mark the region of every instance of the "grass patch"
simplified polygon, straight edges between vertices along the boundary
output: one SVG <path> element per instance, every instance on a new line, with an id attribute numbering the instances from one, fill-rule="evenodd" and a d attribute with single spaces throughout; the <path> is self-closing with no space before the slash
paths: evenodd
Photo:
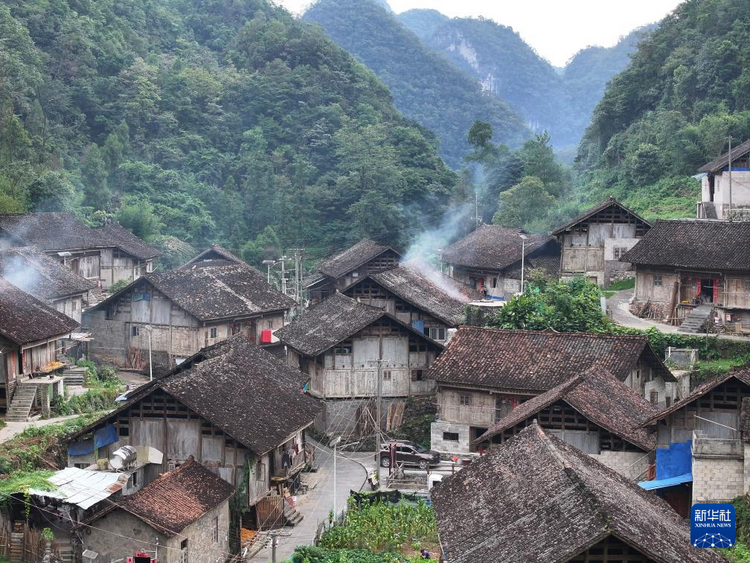
<path id="1" fill-rule="evenodd" d="M 693 389 L 698 386 L 713 379 L 720 377 L 735 368 L 747 364 L 750 360 L 750 355 L 743 355 L 741 356 L 713 360 L 697 361 L 691 372 L 691 388 Z"/>
<path id="2" fill-rule="evenodd" d="M 634 289 L 635 285 L 635 278 L 626 278 L 618 281 L 610 285 L 602 292 L 605 298 L 610 298 L 617 292 L 630 289 Z"/>
<path id="3" fill-rule="evenodd" d="M 60 396 L 54 398 L 51 405 L 51 409 L 54 416 L 64 416 L 97 412 L 116 408 L 115 398 L 125 389 L 125 383 L 118 377 L 116 368 L 109 366 L 98 366 L 91 361 L 81 360 L 76 363 L 77 366 L 86 368 L 85 385 L 88 389 L 85 393 L 68 398 Z"/>
<path id="4" fill-rule="evenodd" d="M 56 472 L 49 470 L 39 470 L 35 471 L 18 471 L 6 476 L 0 480 L 0 504 L 7 502 L 12 494 L 17 493 L 24 493 L 31 489 L 47 491 L 55 490 L 55 487 L 47 480 Z"/>

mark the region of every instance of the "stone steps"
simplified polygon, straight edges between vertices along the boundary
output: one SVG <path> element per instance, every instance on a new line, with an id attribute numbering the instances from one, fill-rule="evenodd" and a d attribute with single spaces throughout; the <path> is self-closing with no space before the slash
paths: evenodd
<path id="1" fill-rule="evenodd" d="M 695 334 L 703 332 L 711 314 L 712 307 L 707 305 L 701 305 L 690 312 L 678 329 L 679 332 Z"/>
<path id="2" fill-rule="evenodd" d="M 23 422 L 28 421 L 34 402 L 36 395 L 36 386 L 19 384 L 16 389 L 6 415 L 6 421 L 13 422 Z"/>
<path id="3" fill-rule="evenodd" d="M 82 367 L 75 367 L 73 368 L 67 368 L 63 370 L 61 375 L 64 379 L 65 386 L 83 386 L 85 383 L 85 378 L 86 368 Z"/>
<path id="4" fill-rule="evenodd" d="M 285 526 L 294 526 L 300 523 L 304 518 L 304 516 L 298 512 L 295 508 L 289 507 L 285 502 L 284 512 Z"/>

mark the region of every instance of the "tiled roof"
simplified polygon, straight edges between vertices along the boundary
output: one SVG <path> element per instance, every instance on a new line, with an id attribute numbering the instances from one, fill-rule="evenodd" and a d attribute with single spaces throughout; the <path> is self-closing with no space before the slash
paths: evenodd
<path id="1" fill-rule="evenodd" d="M 521 404 L 476 440 L 475 443 L 483 442 L 525 421 L 551 405 L 563 400 L 590 421 L 607 431 L 620 437 L 647 452 L 653 450 L 656 446 L 655 437 L 646 431 L 640 426 L 643 421 L 656 414 L 657 410 L 636 392 L 619 381 L 605 369 L 593 368 Z"/>
<path id="2" fill-rule="evenodd" d="M 149 283 L 178 306 L 202 321 L 249 316 L 266 312 L 287 310 L 295 305 L 294 300 L 278 291 L 267 283 L 266 278 L 255 269 L 240 265 L 204 267 L 197 264 L 190 267 L 166 272 L 148 274 L 127 287 L 98 304 L 94 309 L 101 309 L 127 291 L 140 284 Z"/>
<path id="3" fill-rule="evenodd" d="M 746 385 L 750 386 L 750 369 L 746 368 L 738 368 L 698 386 L 687 396 L 670 407 L 660 411 L 642 423 L 643 426 L 655 424 L 658 421 L 688 405 L 720 385 L 734 378 Z"/>
<path id="4" fill-rule="evenodd" d="M 736 222 L 701 220 L 658 220 L 648 233 L 628 252 L 622 257 L 622 261 L 642 265 L 721 271 L 729 270 L 740 271 L 750 270 L 750 222 Z"/>
<path id="5" fill-rule="evenodd" d="M 160 378 L 138 388 L 124 405 L 71 436 L 71 440 L 87 434 L 111 421 L 116 416 L 157 389 L 162 389 L 255 453 L 261 455 L 281 444 L 293 433 L 312 424 L 321 407 L 315 398 L 302 392 L 302 385 L 309 377 L 252 343 L 243 335 L 237 335 L 215 345 L 205 348 Z"/>
<path id="6" fill-rule="evenodd" d="M 21 345 L 67 335 L 80 325 L 71 318 L 59 312 L 21 290 L 4 279 L 0 277 L 0 334 L 15 343 Z"/>
<path id="7" fill-rule="evenodd" d="M 316 356 L 363 329 L 387 314 L 384 310 L 360 303 L 339 293 L 337 293 L 307 310 L 302 316 L 275 332 L 275 336 L 281 341 L 296 350 L 309 356 Z"/>
<path id="8" fill-rule="evenodd" d="M 704 173 L 714 173 L 728 166 L 729 162 L 729 151 L 716 159 L 706 164 L 699 168 L 699 172 Z M 750 140 L 746 140 L 746 141 L 732 148 L 732 160 L 740 158 L 750 152 Z"/>
<path id="9" fill-rule="evenodd" d="M 410 261 L 399 265 L 394 268 L 368 276 L 387 290 L 416 307 L 434 316 L 449 325 L 456 326 L 464 320 L 464 311 L 466 304 L 482 298 L 478 292 L 467 286 L 434 269 L 426 263 L 419 261 Z"/>
<path id="10" fill-rule="evenodd" d="M 719 563 L 725 559 L 713 550 L 693 548 L 690 543 L 690 528 L 666 502 L 574 447 L 546 433 L 533 423 L 512 439 L 437 485 L 432 492 L 441 545 L 450 563 L 470 563 L 482 561 L 509 561 L 529 563 L 560 563 L 568 561 L 609 536 L 613 536 L 638 550 L 651 560 L 663 563 Z"/>
<path id="11" fill-rule="evenodd" d="M 336 279 L 344 275 L 389 250 L 396 252 L 390 246 L 384 245 L 368 239 L 364 239 L 349 248 L 337 254 L 322 261 L 317 267 L 317 271 L 332 278 Z"/>
<path id="12" fill-rule="evenodd" d="M 114 246 L 116 246 L 128 254 L 142 260 L 147 260 L 157 257 L 161 254 L 159 250 L 151 246 L 125 228 L 117 223 L 109 223 L 93 230 L 101 235 L 103 239 L 107 240 Z"/>
<path id="13" fill-rule="evenodd" d="M 429 370 L 429 377 L 441 383 L 496 389 L 541 392 L 546 391 L 593 367 L 605 369 L 620 381 L 624 381 L 642 357 L 660 375 L 671 382 L 675 379 L 651 349 L 645 336 L 618 336 L 560 332 L 493 329 L 462 326 Z"/>
<path id="14" fill-rule="evenodd" d="M 220 245 L 215 244 L 202 252 L 178 268 L 183 269 L 188 268 L 194 265 L 198 265 L 207 264 L 212 266 L 221 265 L 230 265 L 234 264 L 249 268 L 253 268 L 239 257 Z"/>
<path id="15" fill-rule="evenodd" d="M 116 502 L 117 506 L 143 521 L 168 537 L 174 536 L 212 510 L 224 503 L 234 492 L 234 487 L 226 481 L 205 468 L 191 457 L 185 463 L 173 470 L 162 475 L 145 487 L 132 495 L 119 497 Z"/>
<path id="16" fill-rule="evenodd" d="M 23 245 L 35 246 L 39 249 L 48 252 L 117 247 L 137 258 L 146 259 L 158 256 L 159 251 L 150 246 L 118 224 L 111 224 L 95 229 L 86 226 L 69 213 L 57 212 L 43 212 L 17 215 L 0 215 L 0 229 L 9 234 Z"/>
<path id="17" fill-rule="evenodd" d="M 585 211 L 551 233 L 555 236 L 562 234 L 569 229 L 577 224 L 610 207 L 614 206 L 618 207 L 627 213 L 633 216 L 636 220 L 650 226 L 650 224 L 634 212 L 612 197 L 610 197 L 595 206 Z"/>
<path id="18" fill-rule="evenodd" d="M 520 229 L 491 225 L 482 225 L 473 232 L 450 246 L 442 252 L 441 260 L 445 263 L 494 271 L 501 271 L 521 260 L 522 247 L 527 256 L 549 243 L 556 244 L 553 238 L 545 235 L 535 235 L 527 234 Z M 528 237 L 523 247 L 522 234 Z"/>
<path id="19" fill-rule="evenodd" d="M 30 247 L 19 247 L 0 252 L 0 276 L 38 299 L 49 300 L 85 293 L 97 286 L 94 282 L 87 280 L 56 260 L 42 252 Z"/>

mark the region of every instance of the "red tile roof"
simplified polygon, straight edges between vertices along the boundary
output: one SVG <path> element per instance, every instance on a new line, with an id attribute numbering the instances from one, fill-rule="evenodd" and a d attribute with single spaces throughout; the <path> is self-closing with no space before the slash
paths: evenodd
<path id="1" fill-rule="evenodd" d="M 168 537 L 175 535 L 207 513 L 223 504 L 234 492 L 233 486 L 207 469 L 190 457 L 188 461 L 172 471 L 161 475 L 154 481 L 133 495 L 121 497 L 116 501 L 117 506 L 143 521 Z"/>

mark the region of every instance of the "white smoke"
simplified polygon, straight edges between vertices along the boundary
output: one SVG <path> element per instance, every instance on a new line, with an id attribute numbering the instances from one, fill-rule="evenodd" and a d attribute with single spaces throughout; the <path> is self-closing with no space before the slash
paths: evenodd
<path id="1" fill-rule="evenodd" d="M 27 293 L 33 294 L 36 290 L 40 280 L 40 276 L 38 270 L 27 262 L 23 257 L 17 254 L 10 254 L 2 257 L 0 265 L 0 273 L 5 280 Z"/>

